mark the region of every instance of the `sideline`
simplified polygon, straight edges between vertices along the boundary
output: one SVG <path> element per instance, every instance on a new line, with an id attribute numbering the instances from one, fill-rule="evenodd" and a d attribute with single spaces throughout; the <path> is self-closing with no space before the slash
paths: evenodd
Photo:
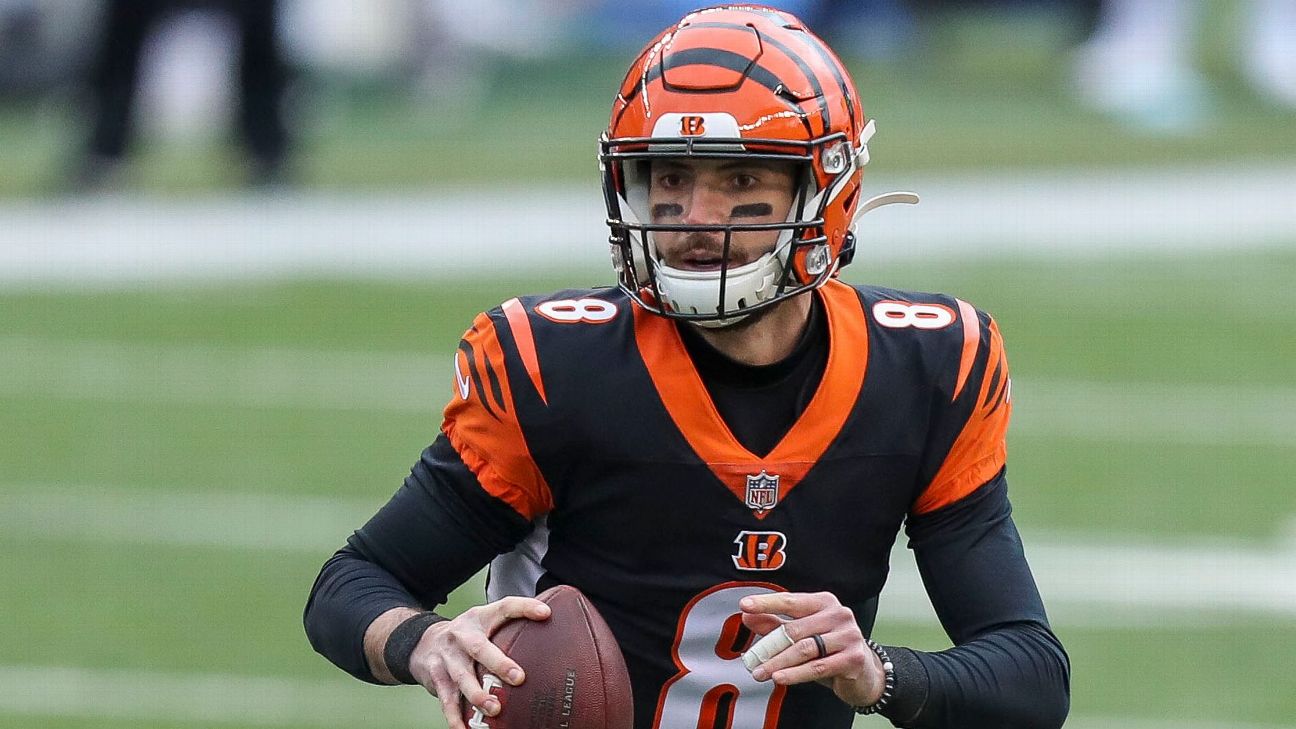
<path id="1" fill-rule="evenodd" d="M 591 184 L 542 189 L 485 187 L 467 190 L 384 193 L 291 192 L 269 197 L 234 195 L 181 200 L 114 195 L 0 203 L 0 284 L 36 288 L 134 287 L 149 284 L 311 276 L 433 279 L 470 272 L 497 273 L 501 268 L 606 271 L 608 234 L 601 194 L 591 174 Z M 1289 164 L 1257 164 L 1212 167 L 998 172 L 932 177 L 909 176 L 867 177 L 867 193 L 909 188 L 924 196 L 919 207 L 896 206 L 867 217 L 861 232 L 869 259 L 981 258 L 994 255 L 1032 256 L 1052 260 L 1070 257 L 1110 257 L 1155 252 L 1178 255 L 1255 248 L 1289 248 L 1296 240 L 1296 168 Z"/>

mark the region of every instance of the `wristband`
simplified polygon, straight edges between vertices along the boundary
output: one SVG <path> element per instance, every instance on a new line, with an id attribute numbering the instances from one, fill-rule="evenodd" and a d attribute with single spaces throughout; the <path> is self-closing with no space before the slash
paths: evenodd
<path id="1" fill-rule="evenodd" d="M 401 622 L 389 635 L 384 647 L 383 656 L 384 662 L 388 670 L 399 684 L 417 684 L 410 671 L 411 655 L 429 626 L 447 619 L 432 612 L 420 612 Z"/>
<path id="2" fill-rule="evenodd" d="M 893 697 L 895 686 L 895 677 L 894 666 L 887 652 L 878 644 L 871 639 L 865 638 L 865 643 L 880 659 L 884 673 L 884 690 L 877 701 L 868 706 L 854 707 L 855 712 L 860 715 L 869 715 L 877 713 L 884 709 Z"/>

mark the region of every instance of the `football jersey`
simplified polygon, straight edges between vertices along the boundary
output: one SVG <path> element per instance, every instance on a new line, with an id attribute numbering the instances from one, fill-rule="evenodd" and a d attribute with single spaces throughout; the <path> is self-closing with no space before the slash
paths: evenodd
<path id="1" fill-rule="evenodd" d="M 758 457 L 739 444 L 712 402 L 673 321 L 645 312 L 616 288 L 513 299 L 476 318 L 454 355 L 455 393 L 445 411 L 442 430 L 483 489 L 535 525 L 526 541 L 491 564 L 488 596 L 532 595 L 555 584 L 573 584 L 592 600 L 612 629 L 626 658 L 635 696 L 635 727 L 850 727 L 854 713 L 827 688 L 816 683 L 784 687 L 751 679 L 739 657 L 755 638 L 742 624 L 738 603 L 743 596 L 780 591 L 832 593 L 854 612 L 868 636 L 896 535 L 906 515 L 932 512 L 963 499 L 1003 470 L 1011 386 L 999 331 L 989 316 L 952 297 L 833 282 L 816 291 L 828 319 L 829 354 L 817 392 L 773 451 Z"/>

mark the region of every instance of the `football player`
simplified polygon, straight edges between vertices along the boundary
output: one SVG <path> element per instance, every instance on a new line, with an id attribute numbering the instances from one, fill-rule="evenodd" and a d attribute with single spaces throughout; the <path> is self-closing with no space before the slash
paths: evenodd
<path id="1" fill-rule="evenodd" d="M 454 354 L 455 387 L 439 434 L 395 496 L 324 565 L 305 612 L 306 629 L 315 648 L 357 678 L 378 683 L 418 683 L 440 698 L 450 727 L 462 729 L 462 702 L 495 716 L 501 705 L 478 681 L 474 663 L 514 684 L 526 677 L 488 638 L 508 619 L 545 619 L 548 608 L 532 596 L 556 584 L 573 584 L 594 602 L 615 634 L 630 668 L 636 729 L 849 727 L 856 713 L 880 713 L 900 727 L 1058 727 L 1068 711 L 1069 660 L 1049 626 L 1010 513 L 1005 480 L 1005 433 L 1012 407 L 1011 382 L 999 330 L 991 317 L 958 298 L 841 283 L 837 272 L 857 255 L 856 218 L 882 203 L 915 201 L 906 193 L 863 199 L 862 174 L 874 128 L 843 65 L 822 42 L 789 13 L 737 4 L 693 12 L 649 42 L 619 88 L 600 150 L 617 287 L 514 298 L 475 319 Z M 930 653 L 870 640 L 892 546 L 902 524 L 952 648 Z M 449 621 L 433 612 L 449 592 L 489 563 L 488 601 Z"/>

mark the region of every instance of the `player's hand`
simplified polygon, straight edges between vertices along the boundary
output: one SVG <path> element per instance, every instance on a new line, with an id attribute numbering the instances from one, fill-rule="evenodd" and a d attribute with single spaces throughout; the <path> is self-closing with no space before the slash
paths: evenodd
<path id="1" fill-rule="evenodd" d="M 507 597 L 495 602 L 470 608 L 454 619 L 434 624 L 424 633 L 411 656 L 410 674 L 430 693 L 438 697 L 450 729 L 467 729 L 463 719 L 462 700 L 493 717 L 501 708 L 498 699 L 484 689 L 476 671 L 476 664 L 481 664 L 486 670 L 511 685 L 519 685 L 526 677 L 521 667 L 490 641 L 490 637 L 509 620 L 520 618 L 545 621 L 550 615 L 550 606 L 534 598 Z"/>
<path id="2" fill-rule="evenodd" d="M 765 635 L 780 629 L 786 631 L 790 644 L 754 668 L 751 675 L 758 681 L 773 680 L 776 684 L 787 685 L 817 681 L 831 688 L 838 697 L 851 706 L 869 706 L 881 698 L 885 685 L 885 676 L 880 659 L 867 645 L 852 610 L 842 605 L 833 593 L 778 593 L 750 596 L 740 601 L 744 624 L 758 635 Z M 823 641 L 822 656 L 818 641 L 811 636 L 817 636 Z"/>

